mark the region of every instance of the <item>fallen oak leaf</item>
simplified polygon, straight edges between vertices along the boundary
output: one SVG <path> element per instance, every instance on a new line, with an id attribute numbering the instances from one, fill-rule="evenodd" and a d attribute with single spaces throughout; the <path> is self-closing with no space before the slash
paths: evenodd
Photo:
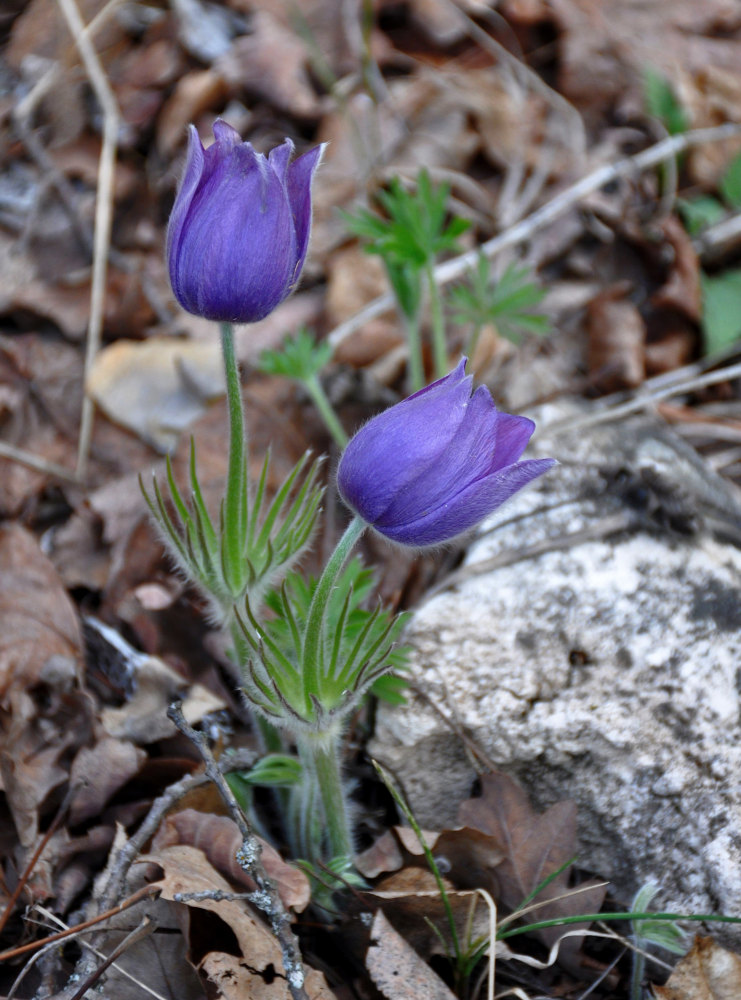
<path id="1" fill-rule="evenodd" d="M 736 1000 L 741 994 L 741 957 L 728 951 L 711 938 L 697 935 L 690 952 L 679 961 L 668 981 L 664 986 L 652 986 L 654 993 L 659 1000 Z"/>
<path id="2" fill-rule="evenodd" d="M 166 817 L 152 844 L 153 852 L 175 845 L 186 845 L 200 850 L 214 868 L 233 883 L 249 891 L 255 891 L 256 885 L 236 860 L 236 855 L 242 844 L 242 836 L 235 822 L 228 817 L 199 812 L 193 809 L 185 809 Z M 298 869 L 284 862 L 279 853 L 268 843 L 257 837 L 262 847 L 262 863 L 269 878 L 275 883 L 284 905 L 299 912 L 307 906 L 310 900 L 310 884 L 306 875 Z"/>
<path id="3" fill-rule="evenodd" d="M 582 883 L 577 893 L 569 891 L 570 862 L 576 854 L 576 808 L 573 802 L 557 802 L 541 815 L 532 809 L 526 792 L 510 777 L 500 772 L 492 772 L 481 776 L 482 794 L 461 804 L 458 817 L 461 822 L 492 835 L 504 848 L 505 856 L 496 869 L 497 885 L 490 889 L 500 905 L 510 910 L 518 909 L 546 879 L 551 879 L 530 901 L 539 904 L 530 918 L 535 921 L 599 912 L 606 890 L 604 883 Z M 578 938 L 564 941 L 560 953 L 566 964 L 575 963 L 579 944 Z M 549 947 L 564 933 L 558 926 L 540 929 L 537 934 Z M 571 931 L 580 925 L 570 925 Z"/>
<path id="4" fill-rule="evenodd" d="M 455 996 L 440 978 L 417 954 L 407 941 L 390 924 L 380 909 L 376 914 L 371 929 L 371 942 L 366 957 L 366 967 L 375 985 L 387 1000 L 418 1000 L 423 997 L 427 1000 L 454 1000 Z"/>
<path id="5" fill-rule="evenodd" d="M 292 1000 L 283 966 L 281 950 L 277 940 L 245 900 L 188 898 L 189 893 L 233 893 L 233 887 L 223 878 L 201 850 L 190 846 L 174 845 L 161 847 L 142 857 L 140 861 L 157 864 L 164 876 L 154 884 L 165 900 L 178 901 L 177 914 L 186 940 L 188 957 L 203 981 L 209 996 L 218 996 L 225 1000 L 243 1000 L 247 998 L 278 1000 Z M 334 1000 L 322 974 L 316 970 L 306 969 L 305 988 L 310 1000 Z"/>

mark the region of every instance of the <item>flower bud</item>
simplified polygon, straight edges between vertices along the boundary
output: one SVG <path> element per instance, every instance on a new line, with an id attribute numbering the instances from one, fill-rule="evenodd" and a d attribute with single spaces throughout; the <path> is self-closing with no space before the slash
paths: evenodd
<path id="1" fill-rule="evenodd" d="M 469 531 L 516 492 L 556 464 L 553 459 L 518 461 L 536 427 L 530 419 L 498 411 L 487 388 L 482 385 L 472 393 L 472 376 L 465 376 L 465 357 L 453 372 L 370 420 L 350 441 L 340 461 L 337 476 L 338 489 L 345 503 L 374 529 L 393 542 L 415 547 L 439 544 Z"/>
<path id="2" fill-rule="evenodd" d="M 230 125 L 219 119 L 213 126 L 215 142 L 205 151 L 193 125 L 190 129 L 187 162 L 169 222 L 166 254 L 173 293 L 185 310 L 212 320 L 238 323 L 255 322 L 265 317 L 295 288 L 307 253 L 311 223 L 311 182 L 323 149 L 320 145 L 289 163 L 294 146 L 289 139 L 265 156 L 256 152 Z"/>

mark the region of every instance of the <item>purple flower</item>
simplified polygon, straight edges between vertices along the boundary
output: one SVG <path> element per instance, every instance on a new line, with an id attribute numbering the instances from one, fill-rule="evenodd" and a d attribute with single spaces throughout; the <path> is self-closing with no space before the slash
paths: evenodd
<path id="1" fill-rule="evenodd" d="M 481 386 L 472 394 L 472 376 L 465 376 L 465 357 L 453 372 L 370 420 L 350 441 L 340 461 L 337 476 L 339 492 L 347 505 L 377 531 L 392 541 L 409 546 L 429 546 L 450 540 L 474 527 L 521 488 L 556 464 L 553 459 L 518 461 L 536 427 L 531 420 L 498 411 L 487 388 Z"/>
<path id="2" fill-rule="evenodd" d="M 176 298 L 185 310 L 212 320 L 241 323 L 258 321 L 268 315 L 295 288 L 306 256 L 311 226 L 311 182 L 322 153 L 321 145 L 289 163 L 294 147 L 289 139 L 271 151 L 268 157 L 258 153 L 227 123 L 218 119 L 213 126 L 215 142 L 205 151 L 195 128 L 191 125 L 186 166 L 168 225 L 166 253 L 171 284 Z"/>

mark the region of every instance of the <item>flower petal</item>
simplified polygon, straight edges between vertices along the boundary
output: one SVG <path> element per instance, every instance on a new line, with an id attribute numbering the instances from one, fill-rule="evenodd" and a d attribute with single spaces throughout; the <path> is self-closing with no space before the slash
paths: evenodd
<path id="1" fill-rule="evenodd" d="M 378 520 L 401 492 L 431 468 L 436 469 L 464 419 L 470 395 L 471 377 L 456 379 L 460 366 L 452 374 L 376 416 L 357 432 L 346 448 L 339 465 L 337 477 L 338 487 L 345 502 L 371 524 Z"/>
<path id="2" fill-rule="evenodd" d="M 297 260 L 293 284 L 298 281 L 307 254 L 311 229 L 312 212 L 311 187 L 314 173 L 320 162 L 326 145 L 322 144 L 310 150 L 291 163 L 287 175 L 287 190 L 295 227 Z"/>
<path id="3" fill-rule="evenodd" d="M 556 463 L 552 458 L 526 461 L 498 470 L 484 479 L 468 485 L 462 492 L 447 500 L 440 506 L 427 512 L 412 522 L 391 525 L 384 527 L 373 525 L 379 532 L 392 541 L 409 546 L 426 546 L 438 544 L 452 539 L 468 531 L 514 495 L 518 491 L 552 467 Z"/>

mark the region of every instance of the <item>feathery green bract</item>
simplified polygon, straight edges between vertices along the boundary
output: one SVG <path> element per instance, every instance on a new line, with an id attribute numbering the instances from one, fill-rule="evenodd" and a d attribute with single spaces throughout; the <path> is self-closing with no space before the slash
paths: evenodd
<path id="1" fill-rule="evenodd" d="M 248 599 L 236 612 L 238 626 L 253 654 L 243 670 L 248 697 L 268 718 L 295 731 L 306 729 L 318 733 L 354 709 L 365 692 L 389 670 L 404 670 L 407 650 L 395 646 L 405 616 L 395 616 L 379 607 L 369 611 L 360 606 L 374 587 L 373 574 L 356 558 L 348 563 L 337 579 L 323 618 L 318 669 L 312 682 L 305 667 L 305 627 L 317 581 L 290 572 L 280 590 L 271 590 L 265 597 L 265 604 L 275 617 L 258 623 Z"/>
<path id="2" fill-rule="evenodd" d="M 197 475 L 195 445 L 191 444 L 189 494 L 185 496 L 176 483 L 169 456 L 167 460 L 167 487 L 164 492 L 154 477 L 151 495 L 139 478 L 143 494 L 168 550 L 185 574 L 202 589 L 223 621 L 230 619 L 233 605 L 249 595 L 254 605 L 258 606 L 265 589 L 288 570 L 309 543 L 318 517 L 323 489 L 317 482 L 321 460 L 309 464 L 310 454 L 305 454 L 286 477 L 271 501 L 266 494 L 270 455 L 266 456 L 254 496 L 249 495 L 246 472 L 242 489 L 240 528 L 240 560 L 231 579 L 225 568 L 223 523 L 215 524 L 207 509 Z M 223 501 L 219 521 L 223 522 Z"/>
<path id="3" fill-rule="evenodd" d="M 511 262 L 498 280 L 492 280 L 489 261 L 482 252 L 475 270 L 471 272 L 469 283 L 455 286 L 449 291 L 449 302 L 455 311 L 453 317 L 456 323 L 473 325 L 475 333 L 488 324 L 494 325 L 499 333 L 517 344 L 522 331 L 544 334 L 550 330 L 550 322 L 547 316 L 533 311 L 545 296 L 545 290 L 532 280 L 532 272 L 526 267 L 520 267 Z M 469 344 L 469 354 L 473 350 Z"/>

